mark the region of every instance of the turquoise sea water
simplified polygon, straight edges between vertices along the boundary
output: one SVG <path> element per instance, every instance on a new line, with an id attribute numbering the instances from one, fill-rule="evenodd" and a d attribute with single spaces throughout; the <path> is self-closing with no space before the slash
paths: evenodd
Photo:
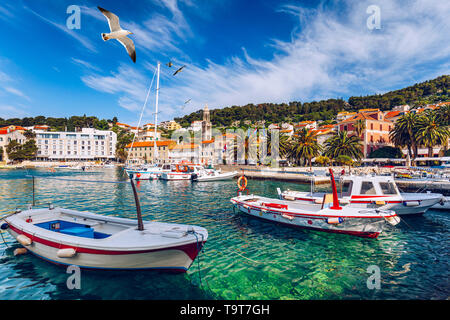
<path id="1" fill-rule="evenodd" d="M 450 295 L 449 269 L 450 259 L 450 216 L 447 212 L 431 211 L 422 216 L 409 218 L 395 227 L 389 227 L 377 240 L 283 227 L 234 213 L 229 199 L 236 195 L 236 181 L 193 183 L 189 181 L 141 181 L 138 187 L 144 219 L 198 225 L 207 228 L 210 235 L 202 253 L 185 275 L 150 271 L 141 272 L 81 271 L 81 290 L 69 290 L 66 285 L 68 275 L 65 268 L 48 263 L 30 254 L 14 257 L 13 250 L 19 246 L 9 234 L 2 230 L 6 245 L 0 238 L 0 299 L 447 299 Z M 102 184 L 36 179 L 36 201 L 43 203 L 52 202 L 56 206 L 108 215 L 135 217 L 134 198 L 129 184 Z M 120 169 L 107 169 L 96 172 L 63 172 L 51 173 L 46 170 L 0 170 L 0 215 L 11 213 L 17 207 L 25 210 L 32 199 L 32 183 L 25 174 L 47 175 L 76 179 L 125 180 Z M 250 193 L 276 197 L 276 187 L 307 190 L 310 186 L 276 181 L 249 180 Z M 381 289 L 367 289 L 367 267 L 377 265 L 381 271 Z"/>

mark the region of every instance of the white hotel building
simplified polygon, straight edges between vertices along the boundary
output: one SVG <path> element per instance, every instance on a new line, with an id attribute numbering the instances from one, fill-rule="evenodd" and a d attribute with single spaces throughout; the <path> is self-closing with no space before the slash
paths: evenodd
<path id="1" fill-rule="evenodd" d="M 34 130 L 36 137 L 36 142 L 38 149 L 37 156 L 37 160 L 70 160 L 75 161 L 102 160 L 112 160 L 115 158 L 117 135 L 112 131 L 105 131 L 88 128 L 83 128 L 81 132 L 49 132 L 41 130 Z"/>

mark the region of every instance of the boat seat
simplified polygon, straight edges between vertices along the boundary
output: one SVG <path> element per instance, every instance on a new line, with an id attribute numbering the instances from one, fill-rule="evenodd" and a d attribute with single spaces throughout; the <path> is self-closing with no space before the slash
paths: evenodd
<path id="1" fill-rule="evenodd" d="M 94 229 L 90 228 L 82 227 L 74 227 L 70 228 L 61 229 L 60 232 L 60 233 L 81 237 L 90 238 L 94 238 Z"/>
<path id="2" fill-rule="evenodd" d="M 322 205 L 321 209 L 327 208 L 331 207 L 331 206 L 333 202 L 333 195 L 331 194 L 325 194 L 323 197 Z"/>

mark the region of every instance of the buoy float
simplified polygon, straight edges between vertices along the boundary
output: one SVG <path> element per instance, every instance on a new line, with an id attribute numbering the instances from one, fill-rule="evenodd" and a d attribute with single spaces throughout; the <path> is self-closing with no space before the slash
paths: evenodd
<path id="1" fill-rule="evenodd" d="M 31 245 L 32 241 L 30 238 L 22 234 L 16 237 L 16 239 L 20 244 L 24 246 L 28 246 Z"/>
<path id="2" fill-rule="evenodd" d="M 399 217 L 397 216 L 390 216 L 392 217 L 387 217 L 386 219 L 388 223 L 394 226 L 398 224 L 401 221 Z"/>
<path id="3" fill-rule="evenodd" d="M 282 214 L 282 217 L 291 221 L 295 218 L 294 217 L 290 215 L 286 214 Z"/>
<path id="4" fill-rule="evenodd" d="M 4 223 L 0 226 L 1 230 L 5 230 L 9 228 L 9 227 L 8 223 Z"/>
<path id="5" fill-rule="evenodd" d="M 18 248 L 16 249 L 15 249 L 13 253 L 14 255 L 14 256 L 26 254 L 27 253 L 27 249 L 25 248 Z"/>
<path id="6" fill-rule="evenodd" d="M 344 221 L 343 218 L 339 217 L 334 217 L 332 218 L 327 218 L 326 221 L 328 224 L 339 224 L 343 222 Z"/>
<path id="7" fill-rule="evenodd" d="M 138 173 L 136 174 L 137 178 L 140 178 L 142 176 L 140 175 L 142 174 Z"/>
<path id="8" fill-rule="evenodd" d="M 76 250 L 72 248 L 67 248 L 65 249 L 61 249 L 57 251 L 57 256 L 60 258 L 70 258 L 76 255 Z"/>
<path id="9" fill-rule="evenodd" d="M 239 191 L 244 191 L 247 186 L 247 182 L 248 182 L 246 177 L 243 174 L 242 176 L 238 178 L 237 184 L 239 188 Z M 244 183 L 241 183 L 242 182 Z"/>
<path id="10" fill-rule="evenodd" d="M 403 205 L 408 207 L 419 206 L 420 204 L 420 202 L 418 201 L 407 201 L 403 202 Z"/>

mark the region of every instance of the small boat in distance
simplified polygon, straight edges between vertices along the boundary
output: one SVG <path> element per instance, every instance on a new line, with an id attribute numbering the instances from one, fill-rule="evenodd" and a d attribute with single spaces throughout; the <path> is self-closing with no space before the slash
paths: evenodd
<path id="1" fill-rule="evenodd" d="M 222 173 L 220 169 L 217 170 L 213 169 L 203 169 L 198 172 L 193 174 L 192 179 L 192 181 L 204 182 L 211 181 L 217 181 L 233 179 L 238 173 L 237 171 L 229 172 L 223 172 Z"/>
<path id="2" fill-rule="evenodd" d="M 175 164 L 171 165 L 171 170 L 168 172 L 163 172 L 160 177 L 161 180 L 173 181 L 174 180 L 192 180 L 195 176 L 197 174 L 201 171 L 204 170 L 203 166 L 189 163 L 185 162 L 183 162 L 179 164 Z"/>
<path id="3" fill-rule="evenodd" d="M 350 175 L 348 176 L 341 176 L 340 183 L 339 201 L 343 204 L 349 204 L 354 207 L 373 208 L 378 208 L 382 210 L 393 210 L 399 215 L 403 215 L 420 214 L 424 213 L 433 206 L 444 200 L 443 194 L 434 193 L 400 193 L 393 177 L 391 176 L 369 176 L 371 175 L 357 176 Z M 288 190 L 280 193 L 280 198 L 286 200 L 304 203 L 321 203 L 325 193 L 321 192 L 304 192 Z"/>
<path id="4" fill-rule="evenodd" d="M 357 208 L 348 206 L 340 207 L 333 174 L 330 168 L 333 194 L 324 195 L 323 200 L 321 204 L 307 203 L 276 199 L 252 195 L 239 195 L 231 199 L 235 208 L 248 215 L 269 221 L 293 227 L 312 229 L 319 231 L 348 234 L 361 237 L 376 238 L 381 234 L 387 223 L 394 225 L 399 223 L 400 219 L 394 211 L 386 210 Z"/>

